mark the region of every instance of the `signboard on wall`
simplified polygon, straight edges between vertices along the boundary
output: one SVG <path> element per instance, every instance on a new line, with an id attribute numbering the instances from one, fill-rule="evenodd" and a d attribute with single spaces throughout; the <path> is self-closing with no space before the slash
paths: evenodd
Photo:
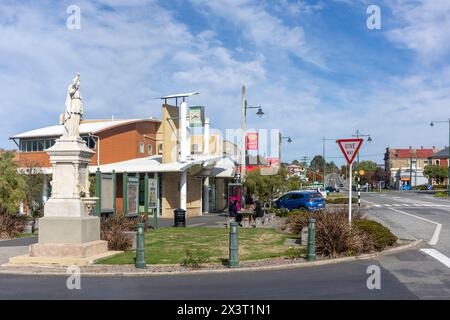
<path id="1" fill-rule="evenodd" d="M 246 138 L 246 150 L 258 150 L 258 133 L 254 132 L 256 133 L 247 133 Z"/>
<path id="2" fill-rule="evenodd" d="M 157 208 L 158 206 L 158 179 L 154 178 L 150 178 L 148 188 L 149 188 L 148 193 L 148 198 L 149 196 L 148 202 L 149 208 L 152 209 Z"/>
<path id="3" fill-rule="evenodd" d="M 112 175 L 106 175 L 102 174 L 101 179 L 101 212 L 104 213 L 109 213 L 114 211 L 114 203 L 115 199 L 114 194 L 114 180 Z"/>
<path id="4" fill-rule="evenodd" d="M 189 126 L 192 127 L 204 127 L 205 117 L 204 107 L 202 106 L 193 106 L 189 107 Z"/>
<path id="5" fill-rule="evenodd" d="M 267 158 L 267 162 L 269 166 L 280 166 L 280 158 L 276 157 L 270 157 L 272 158 Z"/>
<path id="6" fill-rule="evenodd" d="M 139 178 L 133 177 L 129 177 L 128 180 L 128 187 L 127 185 L 128 192 L 127 197 L 128 201 L 127 202 L 128 206 L 127 211 L 128 215 L 136 215 L 138 214 L 139 202 Z"/>

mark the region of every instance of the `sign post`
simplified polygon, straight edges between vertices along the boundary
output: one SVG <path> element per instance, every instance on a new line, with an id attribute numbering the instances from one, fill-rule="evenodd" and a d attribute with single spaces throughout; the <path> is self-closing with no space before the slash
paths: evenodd
<path id="1" fill-rule="evenodd" d="M 336 141 L 337 142 L 341 150 L 344 155 L 348 165 L 349 165 L 349 217 L 348 215 L 349 220 L 349 224 L 351 225 L 352 217 L 352 178 L 353 170 L 352 164 L 363 142 L 363 139 L 341 139 Z"/>

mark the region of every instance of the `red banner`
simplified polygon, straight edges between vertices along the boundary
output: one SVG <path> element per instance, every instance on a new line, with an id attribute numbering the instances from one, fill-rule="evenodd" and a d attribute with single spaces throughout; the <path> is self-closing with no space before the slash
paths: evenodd
<path id="1" fill-rule="evenodd" d="M 246 150 L 258 150 L 258 133 L 247 133 L 246 138 Z"/>

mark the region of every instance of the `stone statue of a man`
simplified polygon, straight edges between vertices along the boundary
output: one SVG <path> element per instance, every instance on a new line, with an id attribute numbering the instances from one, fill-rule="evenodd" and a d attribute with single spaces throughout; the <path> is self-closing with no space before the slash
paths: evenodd
<path id="1" fill-rule="evenodd" d="M 80 122 L 83 116 L 83 107 L 82 100 L 79 89 L 80 81 L 80 75 L 78 72 L 76 76 L 73 80 L 68 89 L 66 100 L 66 109 L 64 119 L 64 130 L 63 137 L 68 138 L 79 139 L 80 137 L 79 130 Z"/>

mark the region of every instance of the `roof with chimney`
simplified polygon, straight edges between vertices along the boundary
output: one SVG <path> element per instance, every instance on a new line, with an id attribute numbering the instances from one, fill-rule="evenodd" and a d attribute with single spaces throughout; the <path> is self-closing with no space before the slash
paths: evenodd
<path id="1" fill-rule="evenodd" d="M 431 156 L 428 158 L 435 159 L 448 159 L 449 155 L 449 149 L 450 148 L 446 147 L 445 148 L 435 153 Z"/>
<path id="2" fill-rule="evenodd" d="M 408 148 L 404 149 L 398 148 L 390 148 L 388 149 L 389 153 L 389 157 L 395 159 L 404 159 L 413 157 L 414 158 L 428 159 L 438 152 L 438 149 L 434 148 L 427 148 L 420 147 L 422 148 Z"/>

